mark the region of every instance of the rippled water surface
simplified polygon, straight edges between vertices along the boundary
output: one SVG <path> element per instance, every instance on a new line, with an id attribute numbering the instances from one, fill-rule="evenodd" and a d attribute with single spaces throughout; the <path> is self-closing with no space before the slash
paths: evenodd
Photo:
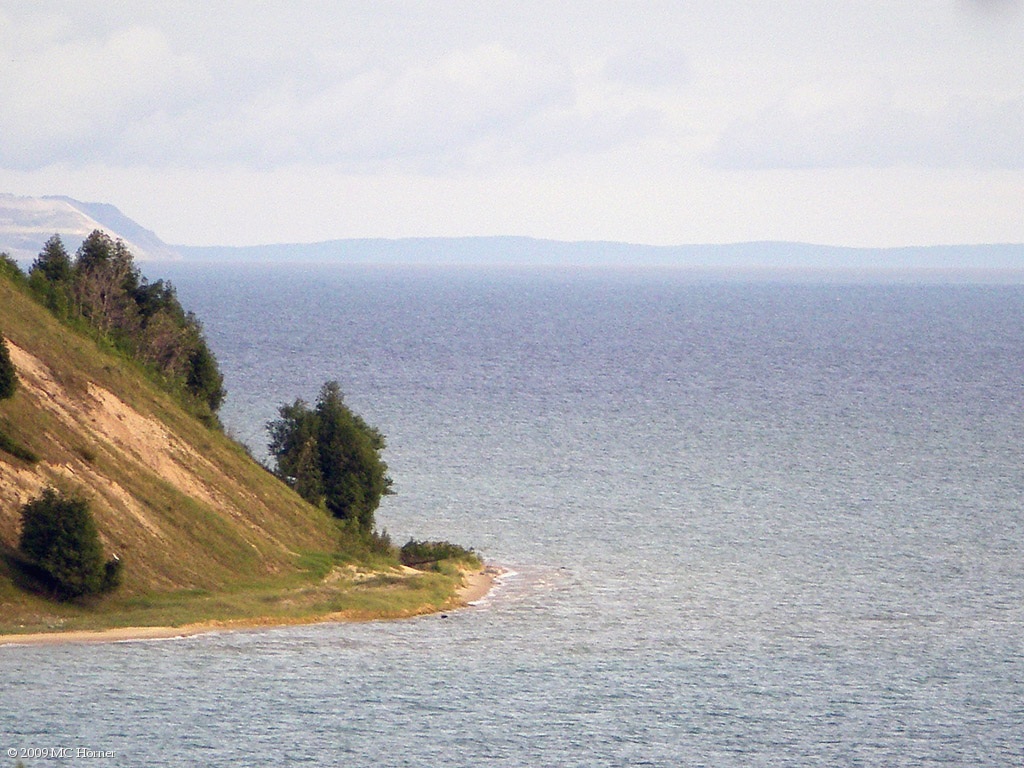
<path id="1" fill-rule="evenodd" d="M 403 269 L 167 268 L 184 303 L 197 311 L 225 371 L 230 398 L 221 413 L 229 429 L 261 453 L 276 406 L 300 396 L 312 400 L 324 379 L 338 379 L 351 405 L 385 433 L 397 495 L 385 500 L 377 519 L 396 538 L 448 538 L 471 545 L 513 571 L 483 603 L 444 619 L 333 625 L 106 645 L 0 648 L 0 749 L 59 745 L 114 751 L 114 759 L 30 761 L 26 764 L 197 765 L 595 766 L 1012 765 L 1024 760 L 1024 387 L 1024 291 L 1021 287 L 699 283 L 671 273 L 465 272 Z"/>

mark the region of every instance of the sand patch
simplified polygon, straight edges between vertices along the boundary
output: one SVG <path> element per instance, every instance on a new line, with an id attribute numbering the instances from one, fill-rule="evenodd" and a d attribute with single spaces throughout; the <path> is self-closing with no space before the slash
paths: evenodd
<path id="1" fill-rule="evenodd" d="M 39 405 L 77 433 L 96 438 L 96 449 L 117 451 L 145 467 L 187 495 L 218 507 L 217 495 L 188 468 L 209 463 L 192 448 L 167 430 L 158 420 L 143 415 L 108 390 L 91 382 L 82 381 L 82 395 L 70 392 L 53 374 L 49 367 L 27 351 L 8 341 L 11 357 L 27 395 L 37 401 Z M 76 470 L 69 465 L 58 471 L 65 476 L 75 474 Z"/>
<path id="2" fill-rule="evenodd" d="M 87 410 L 91 425 L 96 433 L 123 452 L 131 455 L 139 462 L 189 496 L 199 499 L 213 506 L 217 505 L 217 500 L 207 487 L 182 465 L 186 462 L 203 462 L 202 457 L 189 446 L 173 435 L 156 419 L 144 416 L 109 391 L 90 382 L 87 387 L 92 404 Z"/>

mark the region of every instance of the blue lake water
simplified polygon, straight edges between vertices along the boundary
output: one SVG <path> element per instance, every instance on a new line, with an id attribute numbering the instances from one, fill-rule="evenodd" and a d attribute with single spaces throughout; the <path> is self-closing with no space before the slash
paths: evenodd
<path id="1" fill-rule="evenodd" d="M 1007 766 L 1024 761 L 1024 286 L 719 282 L 671 272 L 588 272 L 332 267 L 163 268 L 201 319 L 225 373 L 229 397 L 221 413 L 228 430 L 262 454 L 276 406 L 301 396 L 312 401 L 323 381 L 337 378 L 353 407 L 384 432 L 397 495 L 385 499 L 377 519 L 395 538 L 447 538 L 472 546 L 512 572 L 482 604 L 450 615 L 397 622 L 327 625 L 113 645 L 0 648 L 0 751 L 39 746 L 112 750 L 114 758 L 25 760 L 30 765 L 645 766 Z"/>

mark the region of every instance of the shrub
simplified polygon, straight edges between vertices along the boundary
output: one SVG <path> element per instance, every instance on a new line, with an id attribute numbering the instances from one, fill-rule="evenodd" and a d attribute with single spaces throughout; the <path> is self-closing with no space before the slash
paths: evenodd
<path id="1" fill-rule="evenodd" d="M 472 550 L 447 541 L 418 541 L 411 539 L 401 548 L 399 555 L 402 565 L 418 568 L 427 565 L 431 566 L 445 560 L 463 562 L 475 568 L 481 564 L 479 556 Z"/>
<path id="2" fill-rule="evenodd" d="M 0 335 L 0 400 L 6 399 L 13 396 L 17 387 L 17 377 L 16 370 L 11 359 L 9 350 L 5 339 Z"/>
<path id="3" fill-rule="evenodd" d="M 394 556 L 394 548 L 391 538 L 386 529 L 380 531 L 375 530 L 369 534 L 368 539 L 369 547 L 374 553 L 387 556 Z"/>
<path id="4" fill-rule="evenodd" d="M 101 591 L 106 592 L 110 592 L 121 586 L 123 579 L 123 563 L 116 555 L 104 564 L 104 576 Z"/>
<path id="5" fill-rule="evenodd" d="M 0 424 L 0 450 L 29 463 L 36 463 L 39 459 L 38 455 L 33 451 L 25 446 L 17 442 L 5 433 L 3 424 Z"/>
<path id="6" fill-rule="evenodd" d="M 105 563 L 97 529 L 84 499 L 63 496 L 52 489 L 46 489 L 40 497 L 26 504 L 22 509 L 22 530 L 19 545 L 20 552 L 47 577 L 58 599 L 70 599 L 97 594 L 113 589 L 120 583 L 122 566 L 117 557 Z"/>
<path id="7" fill-rule="evenodd" d="M 0 274 L 7 277 L 17 284 L 24 284 L 26 278 L 17 261 L 6 252 L 0 252 Z"/>

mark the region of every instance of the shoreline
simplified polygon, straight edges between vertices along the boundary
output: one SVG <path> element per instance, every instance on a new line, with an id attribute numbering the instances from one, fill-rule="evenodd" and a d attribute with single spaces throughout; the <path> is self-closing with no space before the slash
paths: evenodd
<path id="1" fill-rule="evenodd" d="M 457 588 L 456 593 L 458 601 L 457 608 L 471 606 L 486 597 L 494 587 L 497 580 L 509 571 L 499 566 L 486 565 L 479 571 L 466 572 L 463 577 L 464 581 L 463 585 Z"/>
<path id="2" fill-rule="evenodd" d="M 262 617 L 224 621 L 210 621 L 176 627 L 165 626 L 117 627 L 98 630 L 76 630 L 18 634 L 0 634 L 0 646 L 80 644 L 105 643 L 185 638 L 208 633 L 254 630 L 337 622 L 349 622 L 365 620 L 391 620 L 443 613 L 469 607 L 489 594 L 498 578 L 507 571 L 498 566 L 485 566 L 482 570 L 464 573 L 462 585 L 456 588 L 452 604 L 420 613 L 393 617 L 389 619 L 364 619 L 337 613 L 292 620 L 269 619 Z"/>

